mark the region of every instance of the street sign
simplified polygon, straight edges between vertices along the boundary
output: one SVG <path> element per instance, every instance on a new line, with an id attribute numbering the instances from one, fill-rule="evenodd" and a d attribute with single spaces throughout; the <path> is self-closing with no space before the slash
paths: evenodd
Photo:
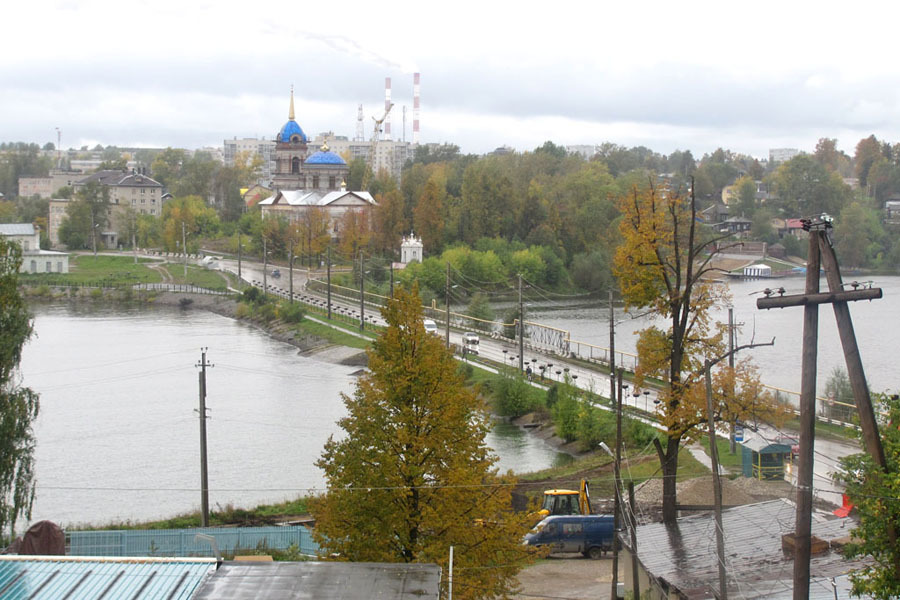
<path id="1" fill-rule="evenodd" d="M 744 431 L 743 426 L 739 425 L 735 425 L 734 432 L 734 438 L 736 442 L 743 442 L 744 436 Z"/>

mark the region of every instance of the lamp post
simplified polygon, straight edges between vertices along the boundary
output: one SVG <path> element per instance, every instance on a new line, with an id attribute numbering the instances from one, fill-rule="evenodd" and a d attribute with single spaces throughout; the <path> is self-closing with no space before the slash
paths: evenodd
<path id="1" fill-rule="evenodd" d="M 645 401 L 645 412 L 647 412 L 648 406 L 648 401 L 650 393 L 650 391 L 648 390 L 644 390 L 643 395 L 644 393 Z"/>

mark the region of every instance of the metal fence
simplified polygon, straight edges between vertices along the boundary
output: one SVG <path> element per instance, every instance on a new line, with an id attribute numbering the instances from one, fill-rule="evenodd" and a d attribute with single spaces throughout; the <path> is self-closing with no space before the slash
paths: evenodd
<path id="1" fill-rule="evenodd" d="M 234 554 L 244 550 L 286 550 L 293 546 L 297 547 L 301 554 L 313 556 L 318 554 L 318 547 L 307 528 L 302 526 L 274 526 L 253 528 L 206 528 L 188 529 L 76 531 L 66 532 L 66 553 L 70 556 L 174 557 L 213 556 L 213 549 L 207 541 L 194 539 L 198 533 L 215 537 L 219 551 L 223 554 Z"/>

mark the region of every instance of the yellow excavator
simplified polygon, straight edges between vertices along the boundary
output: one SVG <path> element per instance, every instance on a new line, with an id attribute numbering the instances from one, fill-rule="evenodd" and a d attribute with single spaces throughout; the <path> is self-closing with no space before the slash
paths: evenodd
<path id="1" fill-rule="evenodd" d="M 542 519 L 552 515 L 592 515 L 588 483 L 587 479 L 581 479 L 580 490 L 555 489 L 545 490 L 542 505 L 538 513 Z"/>

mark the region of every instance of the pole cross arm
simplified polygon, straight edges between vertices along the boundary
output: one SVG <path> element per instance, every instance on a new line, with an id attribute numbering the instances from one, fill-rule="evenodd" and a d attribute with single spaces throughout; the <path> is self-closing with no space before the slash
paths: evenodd
<path id="1" fill-rule="evenodd" d="M 863 300 L 881 299 L 883 295 L 881 288 L 868 288 L 864 289 L 822 293 L 804 294 L 761 298 L 757 299 L 757 308 L 762 309 L 781 308 L 799 306 L 825 304 Z"/>

